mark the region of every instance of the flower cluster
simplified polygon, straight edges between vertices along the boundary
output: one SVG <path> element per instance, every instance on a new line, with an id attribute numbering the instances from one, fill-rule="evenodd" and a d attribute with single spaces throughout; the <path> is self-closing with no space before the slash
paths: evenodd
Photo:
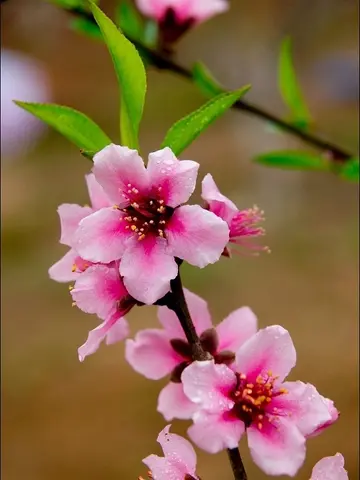
<path id="1" fill-rule="evenodd" d="M 195 188 L 199 164 L 189 160 L 178 160 L 169 148 L 150 153 L 147 168 L 136 150 L 111 144 L 95 155 L 93 172 L 85 177 L 92 207 L 64 203 L 58 209 L 61 225 L 60 242 L 71 248 L 63 258 L 49 269 L 50 278 L 60 282 L 76 281 L 70 291 L 75 305 L 85 312 L 97 315 L 104 323 L 91 331 L 85 344 L 79 350 L 80 360 L 96 351 L 102 341 L 113 343 L 128 336 L 128 324 L 123 316 L 136 304 L 153 304 L 170 292 L 170 283 L 178 274 L 178 258 L 200 268 L 217 261 L 226 250 L 229 241 L 240 242 L 244 239 L 258 234 L 256 227 L 250 227 L 247 211 L 239 212 L 233 203 L 218 192 L 215 201 L 207 186 L 206 177 L 203 185 L 203 197 L 207 202 L 204 208 L 199 205 L 186 205 Z M 238 232 L 235 240 L 231 233 L 233 228 Z M 219 208 L 220 202 L 224 202 L 224 208 Z M 261 218 L 252 218 L 252 224 Z"/>

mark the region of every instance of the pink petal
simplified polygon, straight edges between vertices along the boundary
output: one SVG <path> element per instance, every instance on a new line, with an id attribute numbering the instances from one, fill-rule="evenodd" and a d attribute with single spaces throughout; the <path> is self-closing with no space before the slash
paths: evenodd
<path id="1" fill-rule="evenodd" d="M 77 279 L 80 274 L 72 271 L 72 270 L 77 254 L 74 249 L 70 249 L 60 260 L 50 267 L 48 272 L 51 279 L 60 282 L 69 282 L 73 281 Z"/>
<path id="2" fill-rule="evenodd" d="M 234 203 L 220 192 L 211 174 L 207 174 L 204 178 L 202 182 L 202 198 L 206 201 L 209 206 L 210 211 L 214 213 L 228 223 L 229 227 L 233 217 L 238 211 L 238 209 Z"/>
<path id="3" fill-rule="evenodd" d="M 216 330 L 219 337 L 219 344 L 218 351 L 227 350 L 235 352 L 238 350 L 241 345 L 257 332 L 257 318 L 250 308 L 246 307 L 242 307 L 234 311 L 219 324 L 217 325 Z"/>
<path id="4" fill-rule="evenodd" d="M 99 210 L 81 221 L 74 237 L 74 247 L 82 257 L 93 262 L 109 263 L 109 262 L 120 259 L 124 252 L 127 242 L 131 235 L 125 228 L 125 222 L 121 220 L 125 214 L 112 207 Z"/>
<path id="5" fill-rule="evenodd" d="M 173 465 L 167 458 L 161 457 L 152 454 L 142 460 L 147 465 L 151 472 L 153 480 L 184 480 L 186 473 L 183 467 L 178 467 L 177 465 Z"/>
<path id="6" fill-rule="evenodd" d="M 82 207 L 78 205 L 74 204 L 63 204 L 58 207 L 58 213 L 60 218 L 61 228 L 61 232 L 60 243 L 70 246 L 73 246 L 73 240 L 75 232 L 78 227 L 80 221 L 84 218 L 92 213 L 94 211 L 89 207 Z"/>
<path id="7" fill-rule="evenodd" d="M 254 425 L 250 426 L 247 430 L 248 443 L 251 455 L 255 463 L 268 475 L 285 475 L 294 476 L 303 463 L 305 458 L 305 439 L 295 425 L 287 419 L 279 418 L 275 423 L 265 422 L 261 431 Z"/>
<path id="8" fill-rule="evenodd" d="M 134 370 L 148 378 L 153 380 L 157 380 L 169 374 L 175 366 L 182 362 L 182 358 L 177 354 L 171 346 L 167 332 L 157 329 L 147 329 L 137 333 L 135 339 L 126 341 L 125 357 Z"/>
<path id="9" fill-rule="evenodd" d="M 158 194 L 159 188 L 161 189 L 159 194 L 164 201 L 166 205 L 174 208 L 183 203 L 187 202 L 195 189 L 197 174 L 199 168 L 199 164 L 193 161 L 186 160 L 180 161 L 175 156 L 170 148 L 167 147 L 163 149 L 149 154 L 149 161 L 147 167 L 152 187 Z"/>
<path id="10" fill-rule="evenodd" d="M 188 434 L 190 438 L 197 446 L 210 453 L 215 454 L 227 448 L 236 448 L 245 430 L 245 426 L 243 422 L 235 417 L 224 417 L 223 415 L 215 414 L 211 414 L 204 412 L 195 413 L 194 419 L 194 423 L 188 430 Z"/>
<path id="11" fill-rule="evenodd" d="M 234 405 L 234 401 L 229 397 L 229 393 L 235 388 L 237 382 L 235 373 L 224 364 L 216 365 L 213 360 L 210 361 L 195 361 L 184 370 L 181 376 L 185 395 L 193 402 L 197 404 L 202 408 L 212 413 L 218 413 L 230 410 Z"/>
<path id="12" fill-rule="evenodd" d="M 117 267 L 110 267 L 103 265 L 95 265 L 90 267 L 78 277 L 71 292 L 72 297 L 78 307 L 86 313 L 97 314 L 100 318 L 105 319 L 117 311 L 118 307 L 118 302 L 126 296 L 127 292 L 120 277 Z M 129 310 L 127 309 L 119 313 L 123 315 Z"/>
<path id="13" fill-rule="evenodd" d="M 282 416 L 288 416 L 292 423 L 293 421 L 304 436 L 308 436 L 312 434 L 319 428 L 331 420 L 331 415 L 329 411 L 329 406 L 324 397 L 321 396 L 313 385 L 298 381 L 296 382 L 285 382 L 280 386 L 286 389 L 288 393 L 274 398 L 269 406 L 269 411 L 273 408 L 277 408 L 274 414 Z"/>
<path id="14" fill-rule="evenodd" d="M 296 352 L 291 338 L 289 332 L 280 326 L 275 325 L 266 328 L 259 331 L 244 344 L 240 348 L 237 352 L 235 363 L 238 372 L 246 374 L 250 380 L 255 381 L 257 376 L 261 374 L 266 374 L 270 370 L 275 376 L 279 376 L 279 383 L 287 376 L 296 363 Z"/>
<path id="15" fill-rule="evenodd" d="M 190 11 L 188 12 L 188 16 L 194 18 L 198 22 L 203 22 L 215 15 L 221 13 L 229 9 L 229 3 L 225 0 L 197 0 L 190 3 Z"/>
<path id="16" fill-rule="evenodd" d="M 312 471 L 311 480 L 348 480 L 348 476 L 347 472 L 344 468 L 344 457 L 340 453 L 336 453 L 336 455 L 324 458 L 317 462 Z"/>
<path id="17" fill-rule="evenodd" d="M 128 336 L 129 332 L 128 324 L 124 317 L 119 318 L 117 313 L 89 332 L 87 340 L 78 350 L 78 355 L 81 362 L 88 356 L 96 352 L 103 340 L 106 339 L 106 343 L 109 344 L 122 340 Z"/>
<path id="18" fill-rule="evenodd" d="M 326 405 L 331 419 L 319 425 L 314 432 L 313 432 L 309 435 L 306 436 L 308 437 L 313 437 L 318 435 L 319 434 L 338 420 L 340 413 L 334 405 L 334 402 L 328 398 L 322 397 L 322 398 Z"/>
<path id="19" fill-rule="evenodd" d="M 120 266 L 120 272 L 124 279 L 125 285 L 131 296 L 146 304 L 152 304 L 165 295 L 170 289 L 170 280 L 176 277 L 178 273 L 178 267 L 172 255 L 166 254 L 166 241 L 163 239 L 150 237 L 142 241 L 134 240 L 125 251 Z"/>
<path id="20" fill-rule="evenodd" d="M 104 191 L 102 187 L 97 181 L 92 173 L 85 176 L 85 180 L 86 180 L 88 191 L 92 206 L 94 210 L 99 210 L 99 209 L 111 206 L 112 204 L 107 196 Z"/>
<path id="21" fill-rule="evenodd" d="M 180 383 L 169 382 L 161 391 L 159 395 L 158 402 L 157 411 L 163 415 L 166 421 L 170 421 L 176 418 L 185 420 L 190 419 L 198 408 L 196 404 L 190 401 L 188 397 L 184 393 L 182 384 Z"/>
<path id="22" fill-rule="evenodd" d="M 136 150 L 132 150 L 126 147 L 110 144 L 94 156 L 94 163 L 93 172 L 97 180 L 111 200 L 121 207 L 126 206 L 130 204 L 128 192 L 133 188 L 139 191 L 142 195 L 146 195 L 148 191 L 148 176 L 142 159 Z"/>
<path id="23" fill-rule="evenodd" d="M 173 255 L 185 260 L 192 265 L 202 268 L 211 263 L 215 263 L 220 257 L 229 239 L 229 230 L 227 224 L 213 213 L 205 210 L 197 205 L 186 205 L 176 209 L 169 222 L 166 229 L 166 234 L 169 246 Z"/>
<path id="24" fill-rule="evenodd" d="M 192 320 L 199 336 L 203 331 L 212 327 L 211 318 L 207 303 L 204 299 L 186 289 L 184 289 L 185 298 L 187 303 Z M 158 317 L 160 322 L 166 331 L 167 331 L 170 338 L 185 338 L 179 320 L 174 312 L 166 307 L 158 307 Z"/>
<path id="25" fill-rule="evenodd" d="M 185 474 L 195 475 L 197 459 L 194 449 L 189 441 L 178 435 L 169 433 L 170 425 L 167 425 L 160 433 L 157 440 L 161 446 L 166 459 L 171 462 L 172 465 L 177 465 L 179 469 L 183 469 Z"/>

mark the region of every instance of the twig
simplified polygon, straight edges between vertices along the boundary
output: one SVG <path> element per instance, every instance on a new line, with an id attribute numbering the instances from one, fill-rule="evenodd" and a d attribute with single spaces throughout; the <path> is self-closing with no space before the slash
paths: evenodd
<path id="1" fill-rule="evenodd" d="M 354 155 L 333 143 L 322 139 L 297 127 L 291 123 L 285 121 L 273 114 L 260 107 L 240 99 L 233 106 L 233 108 L 250 114 L 267 121 L 277 126 L 281 129 L 301 139 L 310 145 L 319 149 L 324 153 L 328 154 L 331 160 L 335 163 L 344 163 L 355 156 Z M 127 36 L 127 37 L 141 53 L 145 54 L 152 64 L 152 65 L 161 70 L 165 70 L 170 71 L 186 79 L 193 80 L 193 75 L 191 71 L 177 63 L 167 56 L 148 47 L 141 42 Z M 73 8 L 68 10 L 72 14 L 86 19 L 94 23 L 96 23 L 90 12 L 80 8 Z"/>
<path id="2" fill-rule="evenodd" d="M 238 447 L 233 449 L 228 449 L 227 451 L 231 466 L 234 474 L 235 480 L 247 480 L 247 476 L 241 457 Z"/>

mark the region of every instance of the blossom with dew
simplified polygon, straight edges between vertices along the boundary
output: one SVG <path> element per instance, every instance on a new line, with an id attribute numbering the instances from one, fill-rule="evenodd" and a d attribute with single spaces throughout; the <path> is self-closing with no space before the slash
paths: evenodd
<path id="1" fill-rule="evenodd" d="M 197 406 L 185 396 L 181 382 L 181 375 L 183 371 L 192 361 L 192 354 L 191 347 L 187 341 L 178 319 L 173 311 L 164 306 L 158 308 L 158 318 L 164 329 L 148 329 L 138 332 L 134 340 L 127 339 L 125 354 L 127 360 L 135 370 L 150 379 L 157 380 L 170 374 L 170 382 L 161 390 L 158 401 L 158 410 L 168 422 L 174 418 L 190 419 Z M 216 364 L 222 364 L 231 365 L 235 359 L 235 351 L 249 338 L 257 332 L 257 319 L 253 312 L 247 307 L 243 307 L 234 311 L 213 329 L 210 313 L 206 301 L 190 291 L 185 290 L 185 296 L 191 316 L 203 348 L 213 356 Z"/>
<path id="2" fill-rule="evenodd" d="M 189 441 L 178 435 L 169 432 L 171 425 L 167 425 L 159 434 L 157 440 L 161 446 L 165 457 L 160 457 L 153 454 L 142 460 L 150 470 L 148 476 L 153 480 L 200 480 L 196 473 L 196 466 L 197 458 L 194 449 Z M 144 480 L 141 476 L 138 480 Z"/>
<path id="3" fill-rule="evenodd" d="M 124 316 L 137 303 L 128 293 L 119 274 L 119 267 L 114 261 L 113 264 L 106 265 L 98 264 L 90 266 L 84 272 L 80 274 L 70 291 L 75 305 L 86 313 L 95 314 L 104 321 L 101 325 L 90 331 L 86 342 L 78 349 L 79 359 L 83 361 L 85 357 L 95 352 L 99 347 L 101 342 L 105 339 L 107 344 L 112 344 L 124 339 L 128 334 L 128 326 Z"/>
<path id="4" fill-rule="evenodd" d="M 211 453 L 216 453 L 225 448 L 236 448 L 241 437 L 246 431 L 248 443 L 253 460 L 268 475 L 287 475 L 294 476 L 304 461 L 306 440 L 319 426 L 331 421 L 331 415 L 327 401 L 317 391 L 313 385 L 300 382 L 288 382 L 284 380 L 296 363 L 296 352 L 289 333 L 280 326 L 272 326 L 259 331 L 243 344 L 237 351 L 233 370 L 225 365 L 218 365 L 213 361 L 194 362 L 184 370 L 181 377 L 185 394 L 199 407 L 193 416 L 193 424 L 188 431 L 190 437 L 198 446 Z"/>
<path id="5" fill-rule="evenodd" d="M 36 60 L 22 53 L 6 49 L 1 49 L 1 155 L 2 159 L 12 158 L 24 152 L 35 144 L 41 137 L 45 130 L 45 125 L 34 117 L 30 116 L 23 110 L 16 105 L 13 101 L 19 99 L 30 101 L 43 102 L 48 101 L 51 96 L 47 74 L 42 65 Z"/>
<path id="6" fill-rule="evenodd" d="M 245 247 L 252 252 L 265 251 L 270 252 L 268 247 L 250 243 L 249 240 L 265 235 L 265 230 L 257 224 L 264 220 L 263 213 L 259 208 L 255 206 L 251 208 L 240 211 L 234 203 L 220 192 L 211 174 L 207 174 L 202 181 L 202 197 L 205 202 L 208 209 L 227 222 L 230 231 L 229 236 L 229 242 L 236 245 Z M 223 251 L 223 255 L 229 257 L 231 252 L 227 246 Z"/>
<path id="7" fill-rule="evenodd" d="M 348 474 L 344 467 L 344 457 L 339 453 L 337 453 L 333 456 L 325 457 L 320 460 L 313 468 L 310 480 L 348 480 Z"/>
<path id="8" fill-rule="evenodd" d="M 93 174 L 88 174 L 85 178 L 92 207 L 86 206 L 82 206 L 75 204 L 63 204 L 59 206 L 58 213 L 60 218 L 61 230 L 60 242 L 71 249 L 57 262 L 49 269 L 49 275 L 51 279 L 60 282 L 70 282 L 76 280 L 82 272 L 83 272 L 93 263 L 82 259 L 73 247 L 74 235 L 78 227 L 80 220 L 93 213 L 97 210 L 112 205 L 110 201 L 106 196 L 102 188 L 97 182 Z"/>
<path id="9" fill-rule="evenodd" d="M 228 224 L 214 214 L 197 205 L 180 205 L 188 201 L 195 188 L 199 163 L 187 160 L 179 161 L 169 147 L 150 154 L 147 168 L 136 150 L 112 144 L 95 155 L 93 171 L 96 179 L 113 203 L 112 207 L 102 208 L 82 219 L 75 233 L 73 246 L 83 259 L 95 263 L 107 263 L 120 260 L 120 273 L 124 280 L 125 286 L 132 297 L 146 304 L 153 304 L 170 290 L 170 280 L 175 278 L 179 271 L 174 256 L 201 268 L 218 260 L 229 238 Z"/>

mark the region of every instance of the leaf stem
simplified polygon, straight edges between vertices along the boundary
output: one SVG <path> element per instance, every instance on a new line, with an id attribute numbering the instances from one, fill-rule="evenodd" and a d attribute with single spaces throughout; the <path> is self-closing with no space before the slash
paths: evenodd
<path id="1" fill-rule="evenodd" d="M 355 155 L 333 143 L 325 140 L 298 127 L 291 123 L 280 118 L 263 108 L 243 100 L 239 100 L 233 104 L 232 108 L 245 112 L 276 125 L 281 129 L 294 136 L 299 138 L 310 145 L 319 149 L 324 153 L 328 154 L 333 164 L 344 163 L 354 157 Z M 161 70 L 165 70 L 170 71 L 186 79 L 193 80 L 193 75 L 191 71 L 172 60 L 168 55 L 154 50 L 148 47 L 141 42 L 130 37 L 124 33 L 124 34 L 134 45 L 143 54 L 151 61 L 152 65 Z M 68 9 L 68 11 L 73 14 L 80 17 L 85 18 L 90 21 L 95 22 L 90 12 L 80 7 Z"/>

